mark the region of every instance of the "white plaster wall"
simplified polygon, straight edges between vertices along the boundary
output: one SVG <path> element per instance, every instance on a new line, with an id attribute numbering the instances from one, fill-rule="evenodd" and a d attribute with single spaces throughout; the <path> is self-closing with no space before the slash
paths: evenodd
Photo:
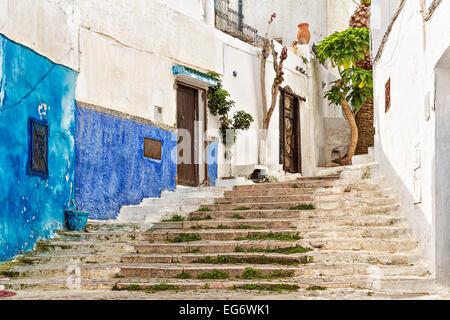
<path id="1" fill-rule="evenodd" d="M 273 11 L 277 14 L 277 18 L 274 22 L 271 27 L 270 35 L 276 38 L 283 38 L 283 45 L 291 45 L 293 41 L 297 41 L 298 24 L 305 22 L 310 23 L 311 40 L 310 44 L 318 42 L 328 35 L 336 31 L 341 31 L 348 28 L 349 20 L 356 7 L 356 3 L 352 0 L 243 0 L 243 5 L 244 23 L 245 23 L 257 29 L 260 36 L 264 36 L 267 31 L 268 22 Z M 238 0 L 230 0 L 230 7 L 238 12 Z"/>
<path id="2" fill-rule="evenodd" d="M 393 28 L 380 59 L 374 67 L 374 81 L 375 123 L 376 131 L 375 142 L 377 159 L 385 176 L 391 181 L 400 197 L 403 208 L 413 226 L 415 234 L 422 242 L 425 255 L 434 269 L 436 246 L 434 219 L 435 215 L 434 207 L 435 195 L 434 189 L 435 179 L 434 175 L 435 165 L 435 112 L 429 109 L 430 118 L 426 121 L 426 106 L 435 104 L 435 66 L 450 44 L 450 1 L 443 1 L 429 22 L 424 23 L 420 10 L 420 1 L 406 1 L 405 6 Z M 385 83 L 391 76 L 391 110 L 385 114 Z"/>
<path id="3" fill-rule="evenodd" d="M 37 1 L 23 0 L 0 0 L 0 32 L 12 40 L 28 47 L 55 62 L 66 66 L 75 70 L 79 70 L 78 59 L 78 35 L 80 15 L 79 8 L 77 5 L 77 0 L 41 0 Z"/>
<path id="4" fill-rule="evenodd" d="M 268 22 L 273 11 L 277 14 L 277 18 L 274 22 L 271 27 L 270 35 L 276 38 L 283 38 L 283 45 L 291 45 L 292 42 L 297 40 L 298 24 L 305 22 L 310 23 L 311 43 L 317 42 L 326 36 L 327 27 L 326 4 L 326 0 L 243 0 L 243 5 L 244 23 L 257 29 L 260 36 L 264 36 L 267 31 Z M 230 0 L 230 7 L 237 11 L 238 5 L 238 0 Z"/>
<path id="5" fill-rule="evenodd" d="M 399 6 L 401 0 L 372 0 L 371 11 L 371 26 L 372 48 L 372 56 L 375 57 L 379 49 L 384 36 L 395 12 Z"/>
<path id="6" fill-rule="evenodd" d="M 327 0 L 327 36 L 335 32 L 340 32 L 346 30 L 349 26 L 349 22 L 351 17 L 354 13 L 358 6 L 356 1 L 350 0 Z"/>
<path id="7" fill-rule="evenodd" d="M 76 95 L 77 100 L 152 120 L 155 120 L 155 106 L 163 108 L 162 123 L 176 127 L 176 98 L 175 79 L 170 68 L 176 64 L 183 64 L 204 72 L 215 71 L 223 76 L 224 85 L 236 102 L 236 110 L 243 109 L 255 118 L 251 130 L 240 136 L 235 149 L 234 165 L 256 165 L 258 160 L 257 135 L 262 118 L 261 109 L 261 90 L 259 85 L 260 49 L 256 48 L 217 30 L 203 19 L 204 9 L 212 3 L 201 0 L 178 1 L 162 0 L 45 0 L 39 1 L 13 0 L 0 0 L 0 32 L 48 57 L 53 60 L 79 71 Z M 317 96 L 315 85 L 312 80 L 313 70 L 309 70 L 299 57 L 290 52 L 285 65 L 285 82 L 283 86 L 289 85 L 295 93 L 308 99 L 307 103 L 301 103 L 302 145 L 304 170 L 311 174 L 317 165 L 318 157 L 317 137 L 322 138 L 323 132 L 317 132 L 322 126 L 320 100 Z M 271 121 L 268 150 L 269 163 L 279 165 L 279 111 L 277 98 L 277 107 Z M 269 100 L 274 73 L 270 57 L 267 67 L 267 91 Z M 210 116 L 208 120 L 209 135 L 219 137 L 217 119 Z M 313 5 L 302 14 L 311 13 L 310 20 L 316 22 L 313 17 L 322 10 L 322 6 Z M 309 71 L 309 78 L 296 71 L 297 65 Z M 292 12 L 293 36 L 296 37 L 296 23 Z M 289 12 L 287 4 L 283 4 L 284 12 Z M 276 44 L 276 49 L 279 53 L 283 46 Z M 319 24 L 325 30 L 324 19 Z M 233 71 L 237 71 L 238 76 L 233 78 Z M 252 16 L 258 20 L 258 13 Z M 268 17 L 263 17 L 264 24 Z"/>
<path id="8" fill-rule="evenodd" d="M 198 20 L 204 20 L 205 16 L 205 0 L 155 0 L 166 5 L 170 8 L 174 10 Z"/>

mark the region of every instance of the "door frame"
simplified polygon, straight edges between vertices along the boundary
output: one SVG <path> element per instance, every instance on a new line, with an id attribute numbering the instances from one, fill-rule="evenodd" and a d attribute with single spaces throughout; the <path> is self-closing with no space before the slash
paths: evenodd
<path id="1" fill-rule="evenodd" d="M 178 80 L 176 80 L 175 85 L 176 95 L 178 95 L 178 87 L 182 86 L 196 90 L 196 99 L 194 119 L 194 136 L 192 140 L 194 148 L 194 154 L 197 145 L 199 145 L 198 141 L 198 137 L 195 132 L 196 130 L 195 122 L 199 120 L 200 116 L 200 107 L 201 102 L 199 98 L 201 94 L 204 101 L 203 106 L 203 113 L 204 115 L 203 124 L 204 122 L 203 129 L 205 135 L 207 131 L 207 89 L 195 86 L 191 84 Z M 194 165 L 195 175 L 195 186 L 207 185 L 208 181 L 208 166 L 207 161 L 205 161 L 204 170 L 204 175 L 205 177 L 203 181 L 200 181 L 200 166 L 198 163 Z M 208 145 L 206 138 L 203 146 L 203 150 L 201 150 L 201 155 L 203 155 Z M 178 115 L 178 99 L 176 109 Z M 178 177 L 177 179 L 177 186 L 178 184 Z M 195 153 L 194 158 L 195 160 Z"/>
<path id="2" fill-rule="evenodd" d="M 286 173 L 287 171 L 285 160 L 285 99 L 286 95 L 291 95 L 294 99 L 294 115 L 296 128 L 295 129 L 295 143 L 297 151 L 297 173 L 302 173 L 302 168 L 301 131 L 300 101 L 306 102 L 305 98 L 295 94 L 289 86 L 284 87 L 286 88 L 280 88 L 280 99 L 279 106 L 280 114 L 279 123 L 280 135 L 279 139 L 280 157 L 280 164 L 283 165 L 283 169 Z"/>

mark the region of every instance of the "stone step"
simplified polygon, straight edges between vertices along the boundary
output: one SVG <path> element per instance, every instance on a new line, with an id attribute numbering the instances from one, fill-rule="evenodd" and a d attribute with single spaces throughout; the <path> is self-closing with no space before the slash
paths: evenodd
<path id="1" fill-rule="evenodd" d="M 400 217 L 404 215 L 398 210 L 400 206 L 384 206 L 380 207 L 364 207 L 348 209 L 335 210 L 253 210 L 248 210 L 239 212 L 233 211 L 194 212 L 189 215 L 187 220 L 191 221 L 197 219 L 217 219 L 221 220 L 226 219 L 237 219 L 233 217 L 242 217 L 245 219 L 269 219 L 292 218 L 317 218 L 340 217 L 354 217 L 372 215 L 388 215 L 392 217 Z"/>
<path id="2" fill-rule="evenodd" d="M 274 233 L 279 232 L 294 234 L 300 234 L 304 239 L 327 238 L 343 239 L 352 238 L 373 238 L 384 239 L 404 237 L 409 237 L 410 233 L 409 229 L 405 227 L 347 227 L 326 227 L 314 229 L 299 228 L 294 230 L 290 229 L 262 230 L 228 229 L 212 230 L 181 230 L 177 229 L 161 230 L 145 233 L 125 233 L 121 232 L 107 233 L 78 233 L 74 232 L 60 231 L 56 241 L 66 240 L 73 241 L 101 241 L 106 242 L 149 241 L 162 242 L 179 237 L 188 232 L 194 232 L 200 236 L 202 240 L 215 240 L 222 241 L 245 237 L 249 235 Z"/>
<path id="3" fill-rule="evenodd" d="M 204 240 L 182 243 L 173 243 L 165 242 L 157 243 L 135 242 L 120 243 L 102 242 L 55 241 L 38 244 L 38 251 L 42 253 L 51 254 L 69 254 L 75 252 L 79 254 L 92 254 L 113 253 L 132 254 L 136 253 L 145 254 L 154 253 L 175 254 L 196 252 L 201 253 L 216 254 L 234 252 L 238 246 L 245 251 L 258 249 L 263 250 L 270 248 L 289 248 L 293 246 L 299 246 L 323 251 L 324 250 L 364 251 L 371 250 L 375 252 L 396 253 L 403 253 L 412 251 L 417 249 L 418 245 L 417 241 L 410 239 L 374 239 L 367 238 L 363 239 L 303 239 L 295 241 L 282 241 L 274 240 L 252 241 L 243 241 L 239 240 L 233 241 L 212 241 Z"/>
<path id="4" fill-rule="evenodd" d="M 130 264 L 120 263 L 115 264 L 73 265 L 41 265 L 14 267 L 10 271 L 16 272 L 16 277 L 41 277 L 66 278 L 72 275 L 86 279 L 97 278 L 159 278 L 170 279 L 179 277 L 183 273 L 188 274 L 190 278 L 197 279 L 206 273 L 221 272 L 225 278 L 242 278 L 247 279 L 248 268 L 252 268 L 253 275 L 250 275 L 250 279 L 263 279 L 267 277 L 274 279 L 281 279 L 295 277 L 335 277 L 359 275 L 394 276 L 411 276 L 424 277 L 429 275 L 428 269 L 420 266 L 393 266 L 379 265 L 375 267 L 368 264 L 345 264 L 333 265 L 312 263 L 302 264 L 297 267 L 278 265 L 246 264 L 240 265 L 231 264 L 221 265 L 197 264 L 161 264 Z"/>
<path id="5" fill-rule="evenodd" d="M 243 261 L 246 259 L 250 262 L 261 261 L 261 257 L 276 258 L 288 262 L 293 259 L 303 261 L 310 261 L 321 264 L 348 264 L 355 263 L 377 265 L 387 265 L 422 266 L 423 263 L 418 252 L 390 254 L 379 253 L 375 253 L 368 251 L 311 251 L 305 253 L 283 254 L 279 253 L 253 252 L 247 253 L 235 252 L 231 252 L 224 254 L 203 254 L 199 253 L 169 254 L 66 254 L 38 254 L 27 257 L 27 263 L 31 265 L 42 264 L 95 264 L 132 263 L 144 264 L 147 263 L 194 263 L 195 261 L 209 257 L 214 258 L 221 256 L 229 256 Z"/>
<path id="6" fill-rule="evenodd" d="M 217 291 L 219 299 L 225 295 L 236 286 L 259 284 L 276 286 L 280 284 L 298 285 L 300 289 L 294 293 L 297 299 L 303 293 L 307 296 L 328 298 L 335 295 L 341 297 L 347 294 L 358 294 L 358 296 L 365 297 L 369 295 L 373 298 L 380 296 L 384 298 L 394 297 L 399 299 L 407 297 L 427 297 L 436 292 L 438 287 L 434 279 L 427 277 L 384 277 L 376 281 L 375 285 L 371 276 L 354 276 L 352 277 L 342 277 L 333 279 L 319 278 L 295 278 L 284 280 L 271 281 L 243 280 L 200 280 L 192 279 L 186 280 L 172 279 L 168 281 L 164 279 L 84 279 L 78 281 L 68 281 L 64 279 L 48 279 L 34 278 L 13 280 L 5 286 L 7 290 L 16 291 L 22 290 L 35 291 L 78 290 L 151 290 L 163 284 L 179 291 L 205 290 L 209 292 Z M 320 291 L 306 290 L 314 286 L 320 286 L 327 290 Z M 234 289 L 232 295 L 236 295 Z"/>
<path id="7" fill-rule="evenodd" d="M 244 203 L 222 204 L 202 205 L 198 211 L 235 211 L 237 212 L 251 210 L 275 210 L 280 209 L 289 210 L 301 205 L 305 205 L 314 204 L 315 208 L 320 209 L 333 209 L 365 207 L 371 206 L 373 207 L 377 206 L 398 205 L 398 201 L 394 198 L 377 198 L 373 199 L 358 199 L 352 200 L 330 201 L 306 201 L 284 202 L 256 203 Z"/>
<path id="8" fill-rule="evenodd" d="M 229 191 L 224 194 L 224 198 L 243 197 L 256 197 L 279 196 L 299 195 L 312 196 L 329 196 L 352 197 L 370 198 L 374 196 L 379 197 L 385 196 L 393 193 L 391 188 L 373 188 L 373 190 L 360 190 L 343 187 L 335 187 L 333 188 L 309 189 L 294 188 L 290 189 L 286 188 L 263 190 L 233 191 Z"/>
<path id="9" fill-rule="evenodd" d="M 235 203 L 241 204 L 244 203 L 260 203 L 283 202 L 298 202 L 296 201 L 305 202 L 305 201 L 312 202 L 315 198 L 311 195 L 279 195 L 277 196 L 238 196 L 221 198 L 217 198 L 213 204 L 226 203 L 234 204 Z"/>
<path id="10" fill-rule="evenodd" d="M 311 216 L 299 218 L 260 219 L 250 220 L 249 219 L 243 220 L 236 219 L 228 220 L 213 220 L 191 221 L 154 223 L 154 230 L 163 229 L 183 229 L 187 230 L 204 229 L 210 228 L 215 229 L 221 229 L 221 226 L 230 226 L 230 228 L 236 228 L 242 225 L 256 228 L 275 229 L 289 229 L 312 228 L 340 226 L 398 226 L 405 225 L 405 221 L 403 217 L 392 217 L 388 215 L 374 215 L 365 216 L 323 217 L 325 218 Z"/>
<path id="11" fill-rule="evenodd" d="M 312 181 L 297 181 L 285 183 L 265 183 L 249 185 L 235 186 L 234 191 L 251 190 L 271 189 L 288 188 L 329 188 L 341 186 L 344 186 L 360 188 L 364 186 L 368 186 L 372 185 L 374 188 L 378 188 L 381 186 L 388 186 L 383 178 L 373 178 L 355 182 L 343 180 L 334 180 Z"/>

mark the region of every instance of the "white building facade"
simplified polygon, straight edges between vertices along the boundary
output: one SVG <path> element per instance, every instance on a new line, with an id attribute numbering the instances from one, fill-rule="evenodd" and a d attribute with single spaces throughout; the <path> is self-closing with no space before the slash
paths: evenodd
<path id="1" fill-rule="evenodd" d="M 449 131 L 450 107 L 450 2 L 437 0 L 379 1 L 374 0 L 372 4 L 372 32 L 374 68 L 376 149 L 376 157 L 385 176 L 390 180 L 400 197 L 403 209 L 407 214 L 416 235 L 422 242 L 424 253 L 439 280 L 450 282 L 450 183 L 448 177 L 450 166 L 450 135 Z M 386 16 L 392 17 L 388 22 Z"/>

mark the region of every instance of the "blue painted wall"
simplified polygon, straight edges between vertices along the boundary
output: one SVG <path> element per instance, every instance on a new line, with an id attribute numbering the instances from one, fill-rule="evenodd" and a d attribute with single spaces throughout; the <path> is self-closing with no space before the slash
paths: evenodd
<path id="1" fill-rule="evenodd" d="M 139 204 L 144 198 L 159 197 L 163 190 L 175 190 L 177 169 L 175 162 L 171 161 L 171 152 L 176 146 L 176 134 L 165 130 L 128 120 L 94 111 L 78 106 L 76 114 L 76 199 L 79 209 L 90 212 L 89 218 L 101 220 L 110 219 L 116 219 L 122 206 Z M 149 159 L 144 157 L 144 137 L 162 141 L 162 161 Z"/>
<path id="2" fill-rule="evenodd" d="M 208 145 L 207 156 L 208 154 L 208 177 L 210 180 L 210 185 L 212 186 L 216 186 L 216 182 L 218 177 L 218 151 L 219 145 L 217 142 L 213 142 Z"/>
<path id="3" fill-rule="evenodd" d="M 75 147 L 74 143 L 75 125 L 75 90 L 77 73 L 65 67 L 55 64 L 31 50 L 0 35 L 0 262 L 32 249 L 34 244 L 40 239 L 46 239 L 53 236 L 55 229 L 65 229 L 65 217 L 64 210 L 70 199 L 74 184 Z M 27 175 L 27 167 L 29 147 L 27 126 L 29 116 L 47 122 L 49 126 L 48 178 L 44 179 Z"/>

